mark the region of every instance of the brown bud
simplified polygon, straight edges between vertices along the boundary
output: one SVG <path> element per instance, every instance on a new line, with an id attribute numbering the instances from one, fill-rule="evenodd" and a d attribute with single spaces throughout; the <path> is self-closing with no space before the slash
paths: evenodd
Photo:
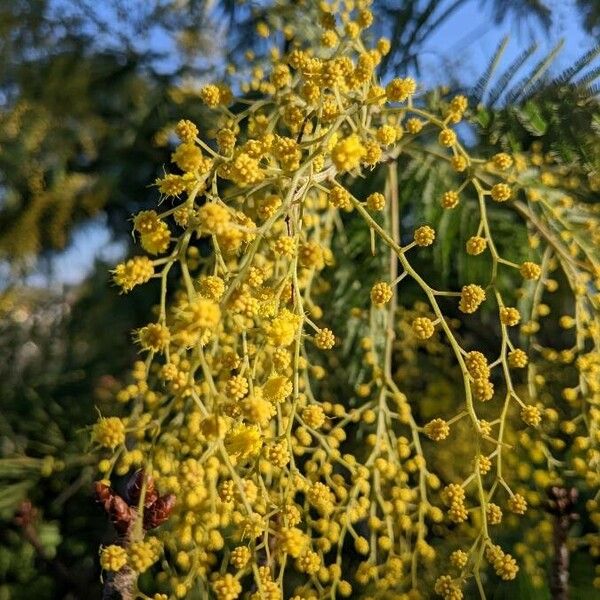
<path id="1" fill-rule="evenodd" d="M 142 491 L 144 479 L 144 470 L 140 469 L 134 473 L 127 483 L 125 498 L 126 498 L 130 506 L 138 506 Z M 146 486 L 144 500 L 144 507 L 148 507 L 154 503 L 157 499 L 159 494 L 155 487 L 154 480 L 150 475 L 146 475 Z"/>
<path id="2" fill-rule="evenodd" d="M 94 485 L 96 500 L 101 503 L 118 533 L 125 534 L 135 519 L 135 510 L 129 507 L 126 501 L 115 493 L 113 489 L 101 481 L 97 481 Z"/>
<path id="3" fill-rule="evenodd" d="M 135 510 L 129 507 L 129 505 L 120 496 L 116 495 L 112 498 L 109 511 L 109 515 L 112 523 L 119 534 L 125 534 L 135 519 Z"/>
<path id="4" fill-rule="evenodd" d="M 104 511 L 109 512 L 110 508 L 110 504 L 111 500 L 114 495 L 114 491 L 107 485 L 101 481 L 96 481 L 94 484 L 94 489 L 96 500 L 103 505 Z"/>
<path id="5" fill-rule="evenodd" d="M 176 497 L 172 494 L 168 494 L 158 498 L 152 505 L 145 510 L 144 515 L 144 529 L 148 530 L 158 527 L 168 519 L 176 503 Z"/>

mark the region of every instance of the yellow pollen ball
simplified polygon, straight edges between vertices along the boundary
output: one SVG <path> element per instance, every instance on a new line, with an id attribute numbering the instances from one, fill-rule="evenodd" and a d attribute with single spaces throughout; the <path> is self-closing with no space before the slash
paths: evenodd
<path id="1" fill-rule="evenodd" d="M 359 137 L 355 133 L 337 143 L 332 150 L 331 154 L 333 162 L 339 171 L 349 171 L 358 167 L 362 158 L 365 154 L 365 149 Z"/>

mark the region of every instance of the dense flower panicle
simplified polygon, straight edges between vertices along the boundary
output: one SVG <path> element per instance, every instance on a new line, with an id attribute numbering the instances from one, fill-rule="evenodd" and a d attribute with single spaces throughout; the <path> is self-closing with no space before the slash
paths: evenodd
<path id="1" fill-rule="evenodd" d="M 265 457 L 273 466 L 283 468 L 290 462 L 290 454 L 285 441 L 269 445 L 265 452 Z"/>
<path id="2" fill-rule="evenodd" d="M 380 164 L 383 154 L 382 148 L 379 143 L 373 140 L 367 140 L 364 145 L 365 152 L 362 160 L 362 164 L 371 167 L 375 167 L 379 162 Z"/>
<path id="3" fill-rule="evenodd" d="M 241 187 L 246 187 L 261 182 L 264 177 L 264 173 L 260 167 L 259 161 L 248 154 L 241 152 L 228 166 L 227 170 L 223 172 L 223 175 L 234 182 Z"/>
<path id="4" fill-rule="evenodd" d="M 193 300 L 184 304 L 178 309 L 177 314 L 176 331 L 180 332 L 184 331 L 194 336 L 213 331 L 218 325 L 221 315 L 220 306 L 211 300 L 199 296 Z"/>
<path id="5" fill-rule="evenodd" d="M 270 401 L 277 403 L 281 403 L 289 397 L 293 390 L 293 385 L 287 377 L 283 376 L 274 376 L 267 380 L 262 389 L 264 396 Z"/>
<path id="6" fill-rule="evenodd" d="M 483 455 L 479 455 L 476 460 L 477 467 L 482 475 L 486 474 L 490 471 L 492 467 L 492 463 L 489 457 Z"/>
<path id="7" fill-rule="evenodd" d="M 470 156 L 453 126 L 472 116 L 465 96 L 418 95 L 414 79 L 397 77 L 383 87 L 376 69 L 390 49 L 390 41 L 360 39 L 373 20 L 369 0 L 337 3 L 301 3 L 321 29 L 310 45 L 294 39 L 292 27 L 266 15 L 256 22 L 257 35 L 273 40 L 275 32 L 289 42 L 285 54 L 273 46 L 267 58 L 248 54 L 236 77 L 251 76 L 235 87 L 249 94 L 237 102 L 228 86 L 208 83 L 198 93 L 211 113 L 208 128 L 183 119 L 173 128 L 179 141 L 172 149 L 172 170 L 157 181 L 157 206 L 133 216 L 134 237 L 146 254 L 117 265 L 112 277 L 125 293 L 154 277 L 160 290 L 147 324 L 134 333 L 143 355 L 114 396 L 121 417 L 102 417 L 92 428 L 93 447 L 101 451 L 102 502 L 114 523 L 117 510 L 143 510 L 130 535 L 101 550 L 100 563 L 105 571 L 145 573 L 135 585 L 180 597 L 318 600 L 325 598 L 441 597 L 458 600 L 475 589 L 474 577 L 488 587 L 494 572 L 508 582 L 520 567 L 497 543 L 512 543 L 523 568 L 537 581 L 547 555 L 549 522 L 541 513 L 544 489 L 560 477 L 562 465 L 590 490 L 596 485 L 599 373 L 597 294 L 600 273 L 591 248 L 599 234 L 592 220 L 580 217 L 578 199 L 561 192 L 567 173 L 536 145 L 527 151 Z M 143 481 L 138 473 L 150 473 L 143 504 L 115 501 L 108 482 L 117 475 Z M 510 211 L 515 244 L 495 240 L 497 223 Z M 465 267 L 481 284 L 456 285 Z M 351 546 L 364 559 L 355 570 L 345 550 Z M 419 217 L 432 223 L 412 228 Z M 528 239 L 527 252 L 515 242 Z M 595 523 L 600 507 L 590 508 Z"/>
<path id="8" fill-rule="evenodd" d="M 200 97 L 206 105 L 213 108 L 221 104 L 226 105 L 230 103 L 231 99 L 231 92 L 227 87 L 220 85 L 210 84 L 203 87 L 200 91 Z"/>
<path id="9" fill-rule="evenodd" d="M 398 134 L 397 129 L 389 125 L 384 125 L 377 130 L 376 135 L 377 140 L 384 146 L 388 146 L 392 144 L 397 140 Z"/>
<path id="10" fill-rule="evenodd" d="M 244 398 L 247 394 L 249 389 L 248 380 L 244 376 L 240 375 L 234 375 L 227 381 L 226 386 L 226 391 L 227 395 L 237 400 Z"/>
<path id="11" fill-rule="evenodd" d="M 450 505 L 457 502 L 463 502 L 465 498 L 465 492 L 463 487 L 457 484 L 452 483 L 445 487 L 442 493 L 442 496 L 446 504 Z"/>
<path id="12" fill-rule="evenodd" d="M 282 201 L 280 197 L 276 195 L 269 195 L 262 199 L 258 207 L 257 212 L 260 218 L 265 220 L 271 218 L 276 212 L 278 208 L 282 205 Z"/>
<path id="13" fill-rule="evenodd" d="M 274 253 L 279 256 L 283 256 L 288 258 L 292 258 L 296 252 L 296 240 L 293 238 L 288 236 L 284 236 L 277 239 L 273 241 L 272 248 Z"/>
<path id="14" fill-rule="evenodd" d="M 314 405 L 305 408 L 302 412 L 302 418 L 307 425 L 314 429 L 318 429 L 322 426 L 325 421 L 325 415 L 322 408 L 318 405 Z"/>
<path id="15" fill-rule="evenodd" d="M 232 550 L 231 557 L 231 561 L 235 568 L 240 569 L 244 568 L 249 561 L 251 557 L 251 550 L 246 546 L 238 546 Z"/>
<path id="16" fill-rule="evenodd" d="M 300 245 L 298 252 L 298 256 L 300 264 L 305 267 L 310 268 L 322 269 L 324 266 L 324 257 L 323 250 L 320 245 L 314 242 L 307 242 Z"/>
<path id="17" fill-rule="evenodd" d="M 218 131 L 216 139 L 220 151 L 223 155 L 227 156 L 231 155 L 234 149 L 237 140 L 236 133 L 232 130 L 228 128 L 223 128 Z"/>
<path id="18" fill-rule="evenodd" d="M 443 490 L 442 496 L 445 503 L 448 507 L 448 519 L 453 523 L 463 523 L 470 517 L 464 502 L 465 498 L 465 494 L 461 486 L 455 484 L 451 484 Z"/>
<path id="19" fill-rule="evenodd" d="M 319 555 L 315 552 L 309 550 L 299 557 L 296 560 L 295 564 L 298 571 L 309 575 L 313 575 L 317 573 L 320 569 L 321 565 L 321 560 Z"/>
<path id="20" fill-rule="evenodd" d="M 259 429 L 254 425 L 239 424 L 232 429 L 227 435 L 225 439 L 225 446 L 229 454 L 241 458 L 246 458 L 256 455 L 262 447 L 262 441 Z"/>
<path id="21" fill-rule="evenodd" d="M 133 220 L 134 230 L 141 234 L 147 234 L 155 232 L 159 228 L 161 221 L 155 210 L 145 210 L 136 214 Z"/>
<path id="22" fill-rule="evenodd" d="M 452 100 L 450 104 L 450 108 L 452 112 L 459 113 L 463 113 L 467 110 L 468 106 L 468 99 L 463 95 L 456 95 Z"/>
<path id="23" fill-rule="evenodd" d="M 491 425 L 488 421 L 481 419 L 479 421 L 478 419 L 478 424 L 481 435 L 486 436 L 490 436 L 492 431 L 492 429 Z"/>
<path id="24" fill-rule="evenodd" d="M 192 143 L 182 143 L 171 156 L 171 160 L 184 172 L 191 172 L 196 171 L 200 173 L 205 173 L 209 171 L 212 164 L 210 160 L 204 157 L 200 148 Z"/>
<path id="25" fill-rule="evenodd" d="M 308 541 L 305 534 L 299 529 L 295 527 L 291 527 L 289 528 L 283 528 L 280 533 L 280 550 L 288 554 L 293 558 L 299 558 L 305 551 L 308 544 Z"/>

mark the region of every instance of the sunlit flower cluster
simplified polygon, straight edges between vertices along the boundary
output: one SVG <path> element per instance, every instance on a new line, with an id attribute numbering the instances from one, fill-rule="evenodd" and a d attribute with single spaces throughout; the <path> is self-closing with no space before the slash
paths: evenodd
<path id="1" fill-rule="evenodd" d="M 476 596 L 492 578 L 515 579 L 521 562 L 539 578 L 540 567 L 520 546 L 505 548 L 503 530 L 516 529 L 529 504 L 540 513 L 544 486 L 562 481 L 561 459 L 593 490 L 599 485 L 600 363 L 597 289 L 600 265 L 587 239 L 600 236 L 592 207 L 571 234 L 569 213 L 577 204 L 563 199 L 556 186 L 547 193 L 537 168 L 524 156 L 499 152 L 486 159 L 470 157 L 453 129 L 469 109 L 465 96 L 455 96 L 434 114 L 419 99 L 419 86 L 411 77 L 398 77 L 381 86 L 375 71 L 390 45 L 385 39 L 366 46 L 362 33 L 373 22 L 367 1 L 336 10 L 324 3 L 321 9 L 322 48 L 291 45 L 287 56 L 273 55 L 270 75 L 254 86 L 257 97 L 237 99 L 225 84 L 209 84 L 200 91 L 201 100 L 215 112 L 215 132 L 184 119 L 175 127 L 180 143 L 172 154 L 173 170 L 155 183 L 164 202 L 133 217 L 134 232 L 147 256 L 138 256 L 115 267 L 114 281 L 124 293 L 151 280 L 156 282 L 157 306 L 151 321 L 134 334 L 142 356 L 116 399 L 125 418 L 100 418 L 92 438 L 105 452 L 99 466 L 104 478 L 130 477 L 139 468 L 152 475 L 160 492 L 176 496 L 175 510 L 150 537 L 134 525 L 122 544 L 103 547 L 100 561 L 106 571 L 152 572 L 152 583 L 140 578 L 140 598 L 185 597 L 192 592 L 219 599 L 423 598 L 433 593 L 448 599 Z M 440 192 L 441 220 L 468 201 L 478 220 L 461 251 L 466 258 L 489 265 L 485 279 L 461 282 L 457 289 L 438 290 L 432 255 L 446 233 L 438 222 L 407 224 L 399 219 L 398 162 L 406 153 L 433 160 L 456 177 L 456 187 Z M 488 211 L 504 211 L 531 236 L 517 263 L 504 258 L 496 244 Z M 571 317 L 560 321 L 571 345 L 563 348 L 544 332 L 544 318 L 556 322 L 545 298 L 560 286 L 569 289 Z M 546 384 L 559 385 L 574 377 L 556 398 Z M 539 531 L 521 543 L 539 545 L 544 538 Z M 372 257 L 373 273 L 352 258 Z M 566 374 L 556 380 L 556 364 L 563 365 Z M 597 500 L 589 512 L 600 522 Z M 350 264 L 351 284 L 342 279 Z M 144 490 L 137 506 L 144 514 Z M 437 368 L 420 368 L 429 359 Z"/>

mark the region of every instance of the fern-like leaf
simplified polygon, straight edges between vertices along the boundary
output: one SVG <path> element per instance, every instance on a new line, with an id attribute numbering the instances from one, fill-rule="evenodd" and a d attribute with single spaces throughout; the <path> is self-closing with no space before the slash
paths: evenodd
<path id="1" fill-rule="evenodd" d="M 556 59 L 561 50 L 564 45 L 564 39 L 561 39 L 545 58 L 538 63 L 530 74 L 524 78 L 507 93 L 506 100 L 507 104 L 516 104 L 521 100 L 526 99 L 539 81 L 544 77 Z"/>
<path id="2" fill-rule="evenodd" d="M 499 64 L 508 44 L 509 37 L 505 36 L 499 44 L 487 67 L 475 86 L 473 94 L 477 104 L 478 104 L 482 101 L 491 79 Z"/>
<path id="3" fill-rule="evenodd" d="M 586 89 L 589 91 L 590 96 L 595 97 L 600 96 L 600 83 L 598 83 Z"/>
<path id="4" fill-rule="evenodd" d="M 560 86 L 572 81 L 574 77 L 593 62 L 596 57 L 600 56 L 600 43 L 579 58 L 572 66 L 566 69 L 553 79 L 552 85 Z"/>
<path id="5" fill-rule="evenodd" d="M 588 73 L 578 80 L 577 79 L 576 86 L 579 88 L 587 88 L 597 80 L 600 76 L 600 66 L 599 66 Z"/>
<path id="6" fill-rule="evenodd" d="M 491 91 L 487 103 L 489 106 L 493 106 L 498 100 L 516 74 L 530 57 L 536 52 L 538 47 L 536 43 L 534 43 L 526 49 L 519 55 L 514 60 L 503 73 Z"/>

